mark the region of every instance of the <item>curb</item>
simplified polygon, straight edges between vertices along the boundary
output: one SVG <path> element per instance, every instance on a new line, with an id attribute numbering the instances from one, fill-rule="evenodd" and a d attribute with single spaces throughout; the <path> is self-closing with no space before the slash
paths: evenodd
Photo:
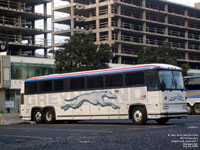
<path id="1" fill-rule="evenodd" d="M 4 125 L 8 125 L 23 124 L 33 124 L 31 125 L 35 124 L 35 121 L 29 121 L 23 120 L 19 118 L 19 114 L 17 113 L 3 113 L 5 114 L 0 114 L 0 126 Z"/>
<path id="2" fill-rule="evenodd" d="M 19 117 L 19 114 L 17 113 L 3 113 L 5 114 L 0 114 L 0 125 L 4 125 L 17 124 L 25 122 L 23 121 L 25 120 L 21 120 Z"/>

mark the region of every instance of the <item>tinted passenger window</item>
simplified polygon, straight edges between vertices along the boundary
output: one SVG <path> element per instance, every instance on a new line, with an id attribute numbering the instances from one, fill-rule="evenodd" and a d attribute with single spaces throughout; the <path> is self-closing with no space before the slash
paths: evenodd
<path id="1" fill-rule="evenodd" d="M 64 89 L 64 79 L 57 79 L 59 80 L 54 80 L 54 91 L 63 91 Z"/>
<path id="2" fill-rule="evenodd" d="M 88 77 L 87 80 L 87 85 L 89 89 L 94 88 L 103 88 L 103 76 L 96 76 L 92 77 Z"/>
<path id="3" fill-rule="evenodd" d="M 145 74 L 147 89 L 149 91 L 154 91 L 159 90 L 159 85 L 157 71 L 146 71 L 146 76 Z"/>
<path id="4" fill-rule="evenodd" d="M 200 89 L 200 78 L 192 78 L 194 79 L 190 79 L 186 80 L 185 85 L 186 89 L 191 90 L 196 90 Z"/>
<path id="5" fill-rule="evenodd" d="M 28 82 L 26 83 L 25 84 L 25 94 L 36 94 L 38 90 L 37 85 L 38 82 Z"/>
<path id="6" fill-rule="evenodd" d="M 144 83 L 144 72 L 131 72 L 133 73 L 128 73 L 125 75 L 126 79 L 126 85 L 128 86 L 143 85 Z"/>
<path id="7" fill-rule="evenodd" d="M 122 86 L 123 84 L 123 75 L 121 74 L 117 74 L 113 75 L 106 75 L 105 78 L 106 83 L 106 87 L 111 87 Z"/>
<path id="8" fill-rule="evenodd" d="M 41 93 L 48 92 L 52 92 L 52 80 L 46 80 L 48 81 L 43 81 L 39 82 L 39 88 Z"/>
<path id="9" fill-rule="evenodd" d="M 85 79 L 83 78 L 73 78 L 75 79 L 70 79 L 70 89 L 73 90 L 78 90 L 86 88 L 85 87 Z"/>

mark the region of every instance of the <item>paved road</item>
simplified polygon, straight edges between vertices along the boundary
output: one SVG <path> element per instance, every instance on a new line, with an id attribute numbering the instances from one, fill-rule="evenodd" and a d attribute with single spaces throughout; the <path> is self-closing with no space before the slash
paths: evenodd
<path id="1" fill-rule="evenodd" d="M 59 149 L 72 150 L 89 150 L 87 149 L 96 150 L 138 150 L 179 150 L 190 149 L 195 150 L 200 148 L 199 140 L 200 138 L 200 116 L 189 116 L 188 119 L 174 119 L 169 121 L 167 125 L 158 125 L 153 121 L 148 121 L 146 125 L 141 125 L 139 126 L 133 125 L 131 121 L 121 121 L 117 120 L 111 121 L 81 121 L 77 124 L 59 123 L 51 125 L 52 124 L 40 124 L 42 125 L 34 124 L 22 124 L 14 125 L 0 126 L 0 149 L 7 150 L 20 149 L 18 150 L 26 149 L 30 150 L 30 149 L 61 150 Z"/>

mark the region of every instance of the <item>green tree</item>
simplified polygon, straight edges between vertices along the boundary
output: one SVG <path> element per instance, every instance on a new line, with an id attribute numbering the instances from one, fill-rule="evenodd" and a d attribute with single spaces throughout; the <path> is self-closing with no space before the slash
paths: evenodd
<path id="1" fill-rule="evenodd" d="M 108 68 L 108 64 L 109 62 L 112 58 L 112 53 L 111 49 L 112 49 L 108 44 L 104 44 L 96 45 L 94 42 L 94 38 L 92 34 L 88 34 L 78 34 L 73 36 L 59 49 L 54 52 L 55 57 L 56 71 L 56 72 L 61 73 L 67 72 L 84 71 L 88 70 L 99 69 Z"/>
<path id="2" fill-rule="evenodd" d="M 187 73 L 190 68 L 189 64 L 187 63 L 185 64 L 183 64 L 181 65 L 183 76 L 188 76 L 188 74 Z"/>
<path id="3" fill-rule="evenodd" d="M 176 56 L 177 50 L 173 48 L 172 48 L 167 44 L 166 44 L 163 46 L 155 48 L 151 47 L 145 47 L 141 49 L 138 55 L 138 63 L 163 63 L 168 64 L 177 65 L 177 61 Z"/>
<path id="4" fill-rule="evenodd" d="M 139 64 L 152 63 L 161 63 L 174 65 L 178 66 L 176 55 L 177 53 L 177 49 L 171 48 L 167 42 L 164 46 L 156 47 L 158 48 L 150 47 L 144 47 L 139 51 L 138 58 L 138 62 Z M 189 68 L 189 64 L 183 64 L 180 66 L 182 69 L 184 77 L 186 74 L 187 76 L 187 72 Z"/>

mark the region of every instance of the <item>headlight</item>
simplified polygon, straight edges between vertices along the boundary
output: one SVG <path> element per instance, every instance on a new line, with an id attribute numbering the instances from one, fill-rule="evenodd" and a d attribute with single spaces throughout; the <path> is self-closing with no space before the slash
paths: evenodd
<path id="1" fill-rule="evenodd" d="M 163 108 L 164 109 L 169 109 L 169 106 L 168 105 L 164 105 Z"/>
<path id="2" fill-rule="evenodd" d="M 183 104 L 183 109 L 187 109 L 187 104 Z"/>

